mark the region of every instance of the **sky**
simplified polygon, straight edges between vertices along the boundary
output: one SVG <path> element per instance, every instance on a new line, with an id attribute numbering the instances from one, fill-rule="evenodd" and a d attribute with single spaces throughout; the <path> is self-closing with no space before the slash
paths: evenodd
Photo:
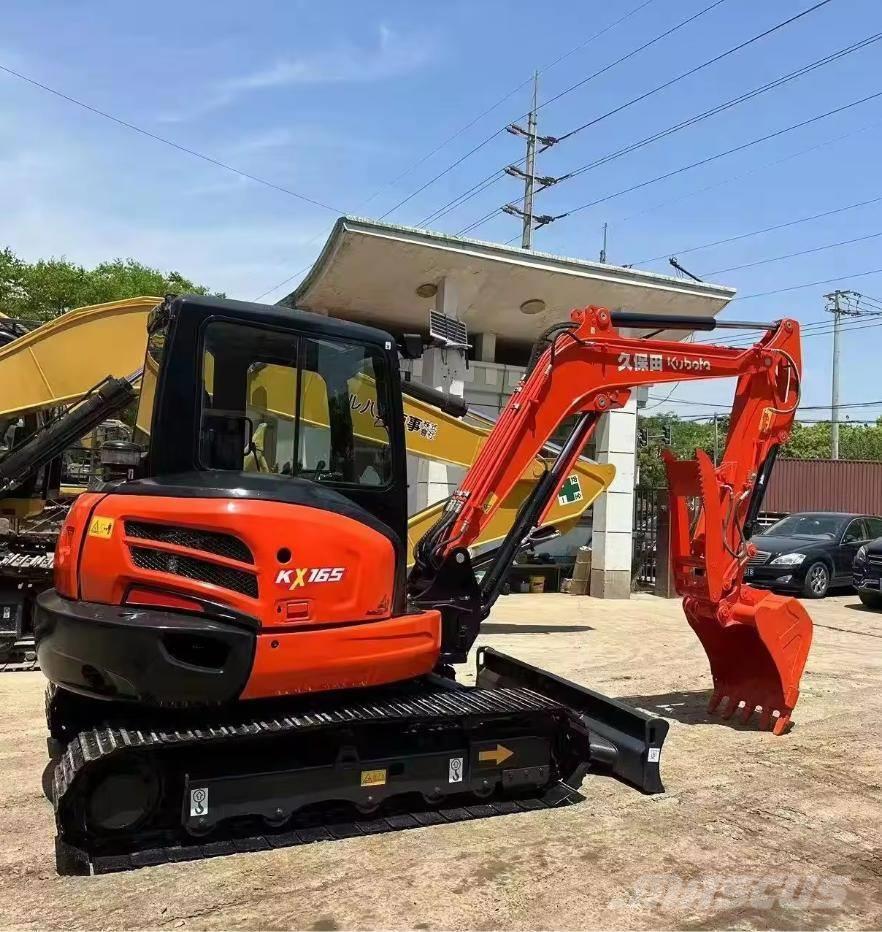
<path id="1" fill-rule="evenodd" d="M 337 215 L 349 213 L 458 233 L 522 193 L 515 179 L 505 176 L 437 219 L 433 213 L 523 155 L 523 142 L 503 129 L 530 109 L 530 75 L 539 70 L 539 133 L 559 137 L 587 123 L 593 124 L 539 155 L 538 174 L 562 176 L 882 31 L 882 5 L 876 0 L 830 0 L 812 13 L 632 105 L 620 106 L 814 5 L 818 0 L 565 0 L 542 7 L 517 0 L 428 4 L 405 2 L 152 2 L 149 7 L 101 0 L 6 0 L 0 37 L 0 65 L 148 132 L 270 183 L 264 184 L 141 134 L 0 70 L 0 242 L 28 260 L 59 254 L 86 265 L 123 255 L 181 274 L 235 298 L 276 301 L 290 291 L 317 254 Z M 693 247 L 882 197 L 882 95 L 654 183 L 655 178 L 882 91 L 882 40 L 560 183 L 537 195 L 536 212 L 558 215 L 600 200 L 536 231 L 535 249 L 596 260 L 604 222 L 609 225 L 608 261 L 668 273 L 671 254 L 695 275 L 739 290 L 724 317 L 769 320 L 791 315 L 808 324 L 826 319 L 824 294 L 845 287 L 881 300 L 882 269 L 881 201 L 703 250 Z M 842 402 L 878 401 L 882 317 L 847 322 L 842 339 Z M 653 411 L 696 415 L 727 405 L 732 386 L 698 383 L 652 391 Z M 827 327 L 805 337 L 804 405 L 829 405 L 831 349 Z M 518 236 L 519 221 L 497 212 L 467 235 L 500 243 Z M 745 268 L 740 266 L 861 237 L 862 241 Z M 854 419 L 882 415 L 881 405 L 848 411 Z M 827 279 L 838 281 L 762 296 L 768 292 Z"/>

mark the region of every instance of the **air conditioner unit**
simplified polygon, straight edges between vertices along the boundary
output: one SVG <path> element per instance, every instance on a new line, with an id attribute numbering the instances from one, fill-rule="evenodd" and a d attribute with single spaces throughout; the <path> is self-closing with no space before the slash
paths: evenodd
<path id="1" fill-rule="evenodd" d="M 469 348 L 467 327 L 465 323 L 436 310 L 429 310 L 429 334 L 432 344 L 446 348 L 465 350 Z"/>

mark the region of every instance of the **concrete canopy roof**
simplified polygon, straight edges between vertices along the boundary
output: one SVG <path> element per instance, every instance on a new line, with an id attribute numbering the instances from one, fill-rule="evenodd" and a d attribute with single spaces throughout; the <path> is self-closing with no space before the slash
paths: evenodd
<path id="1" fill-rule="evenodd" d="M 717 315 L 734 296 L 733 288 L 610 265 L 574 259 L 347 216 L 337 220 L 320 255 L 300 286 L 280 303 L 382 327 L 393 332 L 427 332 L 428 311 L 435 306 L 435 297 L 420 297 L 415 291 L 420 285 L 454 281 L 459 314 L 471 333 L 491 332 L 514 343 L 532 343 L 548 325 L 568 319 L 571 309 L 591 304 L 640 312 L 706 316 Z M 533 314 L 521 312 L 521 304 L 534 298 L 545 302 L 545 311 Z M 683 331 L 664 334 L 671 339 L 683 338 Z"/>

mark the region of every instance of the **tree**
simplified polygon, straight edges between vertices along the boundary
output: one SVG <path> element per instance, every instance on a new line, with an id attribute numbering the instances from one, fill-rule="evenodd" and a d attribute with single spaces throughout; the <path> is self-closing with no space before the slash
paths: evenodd
<path id="1" fill-rule="evenodd" d="M 132 258 L 111 260 L 88 269 L 63 258 L 54 258 L 28 263 L 16 257 L 8 247 L 0 251 L 0 310 L 9 316 L 23 320 L 47 321 L 77 307 L 145 295 L 161 296 L 167 293 L 210 293 L 206 287 L 194 283 L 175 271 L 165 273 L 144 265 Z"/>
<path id="2" fill-rule="evenodd" d="M 24 295 L 25 264 L 14 255 L 8 247 L 0 251 L 0 310 L 10 307 Z"/>
<path id="3" fill-rule="evenodd" d="M 669 446 L 679 458 L 693 457 L 697 448 L 704 449 L 713 459 L 715 444 L 713 421 L 684 420 L 673 414 L 639 416 L 638 423 L 638 447 L 639 485 L 644 488 L 663 488 L 667 484 L 660 452 Z M 831 454 L 831 427 L 829 422 L 815 423 L 803 423 L 795 422 L 790 437 L 779 453 L 784 458 L 809 459 L 829 459 Z M 882 416 L 873 424 L 840 423 L 840 456 L 844 459 L 882 461 Z M 717 417 L 717 446 L 719 456 L 723 452 L 729 417 Z"/>

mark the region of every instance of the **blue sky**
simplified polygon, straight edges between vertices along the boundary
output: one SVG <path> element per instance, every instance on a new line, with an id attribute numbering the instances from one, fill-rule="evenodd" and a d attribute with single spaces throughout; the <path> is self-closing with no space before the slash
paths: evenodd
<path id="1" fill-rule="evenodd" d="M 642 2 L 561 2 L 544 7 L 518 2 L 374 3 L 152 2 L 149 10 L 116 2 L 10 2 L 5 5 L 0 63 L 158 134 L 342 211 L 379 217 L 529 106 L 527 85 L 415 168 L 415 163 L 541 69 L 540 102 L 548 99 L 708 5 L 712 0 L 654 0 L 590 44 L 586 40 Z M 141 136 L 7 75 L 0 74 L 0 239 L 26 258 L 62 254 L 86 264 L 122 254 L 187 275 L 229 295 L 250 300 L 311 262 L 337 214 L 259 185 Z M 782 136 L 562 219 L 536 233 L 536 249 L 596 259 L 604 220 L 610 225 L 609 260 L 668 272 L 666 261 L 640 261 L 882 195 L 882 97 Z M 541 156 L 539 172 L 558 176 L 882 30 L 882 5 L 875 0 L 834 0 L 792 25 L 569 139 Z M 559 213 L 882 90 L 881 41 L 766 94 L 546 191 L 537 198 L 537 212 Z M 541 109 L 539 132 L 558 136 L 812 5 L 812 0 L 728 0 L 650 48 Z M 719 270 L 882 231 L 882 201 L 796 226 L 681 256 L 685 267 L 748 295 L 882 267 L 882 237 L 748 269 Z M 452 198 L 523 153 L 519 141 L 504 132 L 387 217 L 414 226 Z M 847 286 L 882 299 L 882 273 L 731 304 L 729 317 L 823 319 L 823 293 Z M 844 334 L 842 398 L 845 402 L 882 399 L 877 371 L 882 327 Z M 515 179 L 504 179 L 430 225 L 453 234 L 519 194 Z M 806 338 L 806 404 L 829 402 L 830 336 Z M 498 215 L 469 235 L 505 242 L 518 232 L 515 219 Z M 723 403 L 729 394 L 722 386 L 684 385 L 672 397 Z M 265 297 L 276 301 L 297 279 Z M 678 403 L 683 415 L 703 409 Z"/>

